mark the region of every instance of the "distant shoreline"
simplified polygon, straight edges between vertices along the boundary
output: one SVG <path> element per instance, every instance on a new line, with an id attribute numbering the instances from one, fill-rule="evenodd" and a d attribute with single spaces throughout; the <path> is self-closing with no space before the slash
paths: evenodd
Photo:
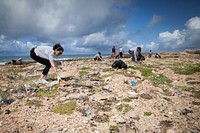
<path id="1" fill-rule="evenodd" d="M 21 58 L 23 59 L 23 63 L 27 64 L 28 63 L 34 63 L 35 61 L 30 58 L 32 57 L 28 56 L 0 56 L 0 66 L 8 64 L 10 62 L 12 62 L 12 60 L 19 60 L 17 59 Z M 62 61 L 74 61 L 89 59 L 93 59 L 94 55 L 93 54 L 89 54 L 87 55 L 64 55 L 60 58 L 55 59 L 55 60 Z M 160 52 L 161 56 L 164 55 L 164 56 L 167 55 L 169 56 L 171 54 L 176 54 L 177 56 L 182 53 L 193 54 L 200 54 L 200 49 L 194 50 L 186 50 L 188 49 L 185 50 L 181 52 Z M 130 58 L 130 54 L 128 53 L 126 53 L 124 54 L 125 58 Z M 105 58 L 111 57 L 111 54 L 106 54 L 102 57 Z M 143 52 L 145 53 L 141 53 L 146 57 L 148 56 L 148 52 Z M 155 52 L 152 53 L 155 54 Z"/>

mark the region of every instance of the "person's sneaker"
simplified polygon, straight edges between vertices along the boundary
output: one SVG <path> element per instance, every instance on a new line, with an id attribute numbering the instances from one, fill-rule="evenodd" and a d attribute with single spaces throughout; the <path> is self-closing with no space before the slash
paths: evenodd
<path id="1" fill-rule="evenodd" d="M 50 83 L 44 79 L 40 79 L 35 83 L 38 84 L 45 84 Z"/>

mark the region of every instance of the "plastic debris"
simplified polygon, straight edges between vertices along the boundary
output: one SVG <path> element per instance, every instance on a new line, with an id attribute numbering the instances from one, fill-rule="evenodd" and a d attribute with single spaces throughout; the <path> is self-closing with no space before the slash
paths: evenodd
<path id="1" fill-rule="evenodd" d="M 133 91 L 129 91 L 131 92 L 127 92 L 129 93 L 129 97 L 132 98 L 133 98 L 137 99 L 139 96 L 139 94 Z"/>
<path id="2" fill-rule="evenodd" d="M 184 109 L 182 110 L 180 110 L 180 114 L 183 115 L 187 115 L 189 113 L 193 113 L 193 111 L 192 110 Z"/>
<path id="3" fill-rule="evenodd" d="M 99 85 L 100 83 L 97 81 L 94 82 L 95 85 Z"/>
<path id="4" fill-rule="evenodd" d="M 105 80 L 105 82 L 107 82 L 111 81 L 112 77 L 107 77 Z"/>
<path id="5" fill-rule="evenodd" d="M 136 85 L 136 82 L 135 81 L 131 81 L 131 85 L 134 86 Z"/>
<path id="6" fill-rule="evenodd" d="M 47 80 L 43 79 L 39 79 L 36 83 L 37 84 L 45 84 L 49 83 Z"/>
<path id="7" fill-rule="evenodd" d="M 95 111 L 92 109 L 88 109 L 86 112 L 87 116 L 88 115 L 94 114 Z"/>
<path id="8" fill-rule="evenodd" d="M 10 104 L 14 102 L 16 100 L 10 99 L 4 99 L 0 101 L 4 102 L 2 103 Z"/>
<path id="9" fill-rule="evenodd" d="M 102 90 L 104 90 L 108 92 L 112 92 L 112 90 L 106 88 L 102 88 Z"/>
<path id="10" fill-rule="evenodd" d="M 176 90 L 174 94 L 175 95 L 181 95 L 182 93 L 182 91 L 178 90 Z"/>

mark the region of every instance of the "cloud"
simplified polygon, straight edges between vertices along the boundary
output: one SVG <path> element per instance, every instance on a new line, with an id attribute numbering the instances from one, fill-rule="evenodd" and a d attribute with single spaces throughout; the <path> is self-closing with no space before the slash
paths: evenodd
<path id="1" fill-rule="evenodd" d="M 121 12 L 118 8 L 114 8 L 113 5 L 118 4 L 113 0 L 100 0 L 102 1 L 96 0 L 89 0 L 85 1 L 73 0 L 66 0 L 64 1 L 60 0 L 56 1 L 52 0 L 34 0 L 36 1 L 26 0 L 17 1 L 11 0 L 1 1 L 0 3 L 1 7 L 0 8 L 1 12 L 0 15 L 2 19 L 0 25 L 0 27 L 6 27 L 2 29 L 0 34 L 4 34 L 10 37 L 17 38 L 17 37 L 33 35 L 42 36 L 58 36 L 56 37 L 82 36 L 86 35 L 103 30 L 107 29 L 111 32 L 116 28 L 120 25 L 126 21 L 126 15 Z"/>
<path id="2" fill-rule="evenodd" d="M 165 49 L 169 49 L 173 50 L 178 49 L 184 50 L 185 49 L 199 49 L 200 47 L 200 37 L 199 39 L 200 33 L 200 17 L 194 17 L 190 19 L 185 23 L 186 28 L 181 30 L 174 30 L 171 34 L 169 31 L 163 32 L 159 34 L 159 39 L 162 45 L 164 46 L 161 46 Z"/>
<path id="3" fill-rule="evenodd" d="M 4 0 L 0 2 L 0 35 L 7 36 L 10 40 L 9 45 L 17 45 L 16 41 L 21 41 L 21 38 L 30 38 L 29 42 L 36 43 L 36 45 L 42 45 L 42 43 L 45 43 L 53 45 L 54 43 L 59 42 L 64 45 L 67 50 L 78 51 L 78 50 L 85 51 L 90 51 L 93 46 L 101 47 L 102 44 L 107 45 L 114 45 L 107 42 L 114 43 L 116 42 L 111 42 L 111 40 L 119 39 L 113 37 L 121 37 L 114 34 L 123 32 L 125 24 L 128 18 L 129 13 L 123 10 L 124 9 L 131 6 L 134 1 L 130 0 L 125 1 L 123 0 L 82 0 L 84 1 L 76 0 L 33 0 L 22 0 L 18 1 L 12 0 Z M 2 47 L 2 41 L 0 44 Z M 76 42 L 76 44 L 72 43 Z"/>
<path id="4" fill-rule="evenodd" d="M 153 51 L 158 50 L 159 46 L 160 45 L 154 42 L 150 42 L 150 43 L 145 45 L 145 49 L 148 50 L 155 50 Z"/>
<path id="5" fill-rule="evenodd" d="M 153 15 L 153 16 L 150 21 L 147 25 L 148 28 L 151 28 L 152 27 L 163 20 L 163 17 L 161 16 Z"/>
<path id="6" fill-rule="evenodd" d="M 9 40 L 6 36 L 2 35 L 0 37 L 0 56 L 5 55 L 13 54 L 11 55 L 19 54 L 23 54 L 29 52 L 27 51 L 31 51 L 29 50 L 37 45 L 32 44 L 32 42 L 29 42 L 29 41 L 25 43 L 17 40 Z"/>

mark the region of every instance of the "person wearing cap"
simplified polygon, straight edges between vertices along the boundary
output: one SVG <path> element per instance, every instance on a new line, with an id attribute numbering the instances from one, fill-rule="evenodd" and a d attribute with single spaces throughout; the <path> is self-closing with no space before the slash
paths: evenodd
<path id="1" fill-rule="evenodd" d="M 61 79 L 59 75 L 58 74 L 56 67 L 54 63 L 54 58 L 55 56 L 59 56 L 62 55 L 62 54 L 64 50 L 62 46 L 58 43 L 53 46 L 54 47 L 48 46 L 38 46 L 34 48 L 31 49 L 30 54 L 31 58 L 37 62 L 41 64 L 45 65 L 45 68 L 44 68 L 41 76 L 37 83 L 49 83 L 44 79 L 46 78 L 51 67 L 52 67 L 54 72 L 56 76 L 58 81 L 62 80 Z"/>

